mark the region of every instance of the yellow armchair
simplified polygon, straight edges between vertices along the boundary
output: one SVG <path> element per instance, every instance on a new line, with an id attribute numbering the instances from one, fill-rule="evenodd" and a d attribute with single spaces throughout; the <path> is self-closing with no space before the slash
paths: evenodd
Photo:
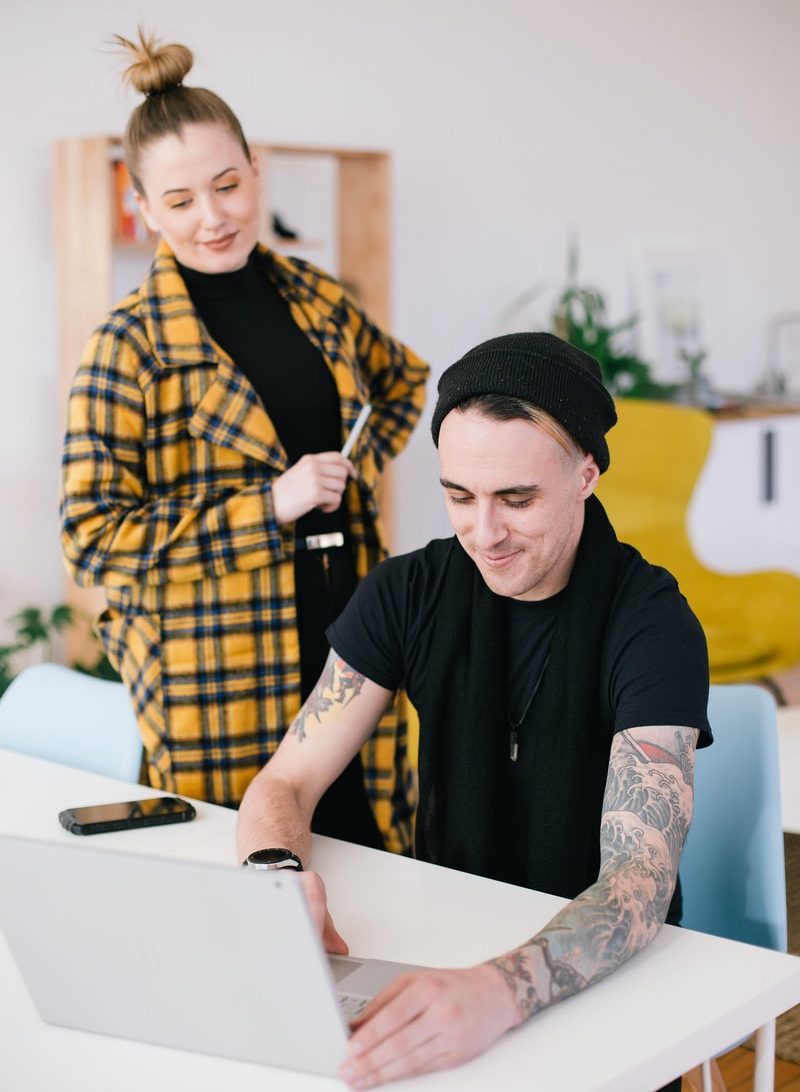
<path id="1" fill-rule="evenodd" d="M 603 475 L 597 492 L 620 539 L 635 546 L 649 562 L 666 567 L 677 579 L 682 591 L 701 623 L 708 641 L 712 683 L 745 681 L 779 672 L 800 662 L 800 578 L 786 572 L 766 571 L 743 574 L 723 574 L 707 568 L 696 558 L 687 533 L 687 508 L 710 445 L 713 427 L 712 416 L 701 410 L 668 403 L 628 399 L 617 399 L 619 422 L 608 435 L 611 463 L 609 471 Z M 737 503 L 733 492 L 730 503 Z"/>

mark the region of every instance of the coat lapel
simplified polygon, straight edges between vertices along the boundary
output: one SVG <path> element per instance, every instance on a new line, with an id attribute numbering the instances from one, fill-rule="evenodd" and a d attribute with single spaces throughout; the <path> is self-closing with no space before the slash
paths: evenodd
<path id="1" fill-rule="evenodd" d="M 188 426 L 191 436 L 234 450 L 275 467 L 280 473 L 288 468 L 288 458 L 273 425 L 251 383 L 209 335 L 193 305 L 169 247 L 161 241 L 144 288 L 142 312 L 149 338 L 164 368 L 179 368 L 204 364 L 217 368 L 213 381 L 202 394 Z M 369 401 L 369 392 L 360 370 L 352 366 L 357 354 L 353 332 L 346 320 L 342 285 L 310 267 L 302 267 L 259 246 L 259 256 L 274 284 L 288 303 L 294 321 L 317 348 L 331 371 L 340 396 L 343 443 L 364 404 Z"/>
<path id="2" fill-rule="evenodd" d="M 344 291 L 340 283 L 309 266 L 300 267 L 295 263 L 261 247 L 260 256 L 270 277 L 280 293 L 288 302 L 293 319 L 322 355 L 334 378 L 340 398 L 343 443 L 364 404 L 369 401 L 369 391 L 360 370 L 352 365 L 358 358 L 353 334 L 347 321 L 344 306 Z"/>
<path id="3" fill-rule="evenodd" d="M 195 438 L 233 449 L 255 459 L 268 463 L 281 473 L 288 468 L 288 457 L 278 438 L 273 424 L 249 381 L 219 349 L 219 361 L 215 380 L 204 394 L 189 423 L 189 432 Z"/>
<path id="4" fill-rule="evenodd" d="M 194 308 L 169 247 L 160 242 L 150 274 L 146 282 L 142 310 L 149 337 L 163 366 L 170 369 L 207 364 L 216 368 L 213 381 L 201 395 L 188 426 L 189 432 L 194 438 L 232 449 L 249 457 L 270 464 L 281 473 L 288 468 L 288 460 L 274 427 L 252 385 L 222 349 L 213 341 Z"/>

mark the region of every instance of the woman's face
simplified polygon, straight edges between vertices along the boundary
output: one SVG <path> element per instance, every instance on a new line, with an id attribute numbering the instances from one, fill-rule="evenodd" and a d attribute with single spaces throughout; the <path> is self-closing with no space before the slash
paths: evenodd
<path id="1" fill-rule="evenodd" d="M 179 135 L 166 135 L 147 146 L 141 156 L 139 174 L 145 194 L 137 194 L 137 201 L 148 227 L 162 236 L 182 264 L 199 272 L 210 273 L 230 272 L 243 267 L 259 236 L 261 224 L 261 197 L 257 161 L 248 159 L 239 142 L 225 125 L 214 123 L 184 125 Z"/>

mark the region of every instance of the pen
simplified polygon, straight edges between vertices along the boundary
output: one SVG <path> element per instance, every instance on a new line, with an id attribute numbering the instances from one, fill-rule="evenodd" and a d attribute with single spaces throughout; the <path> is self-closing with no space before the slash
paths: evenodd
<path id="1" fill-rule="evenodd" d="M 345 457 L 349 456 L 366 422 L 371 411 L 371 404 L 367 403 L 362 408 L 341 450 L 340 454 Z"/>

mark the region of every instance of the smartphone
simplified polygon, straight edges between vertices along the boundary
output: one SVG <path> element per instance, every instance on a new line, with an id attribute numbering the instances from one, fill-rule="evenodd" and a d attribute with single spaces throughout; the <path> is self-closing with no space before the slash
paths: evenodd
<path id="1" fill-rule="evenodd" d="M 187 801 L 172 795 L 119 803 L 72 808 L 59 812 L 59 821 L 65 829 L 76 835 L 84 835 L 189 821 L 196 816 L 195 808 Z"/>

